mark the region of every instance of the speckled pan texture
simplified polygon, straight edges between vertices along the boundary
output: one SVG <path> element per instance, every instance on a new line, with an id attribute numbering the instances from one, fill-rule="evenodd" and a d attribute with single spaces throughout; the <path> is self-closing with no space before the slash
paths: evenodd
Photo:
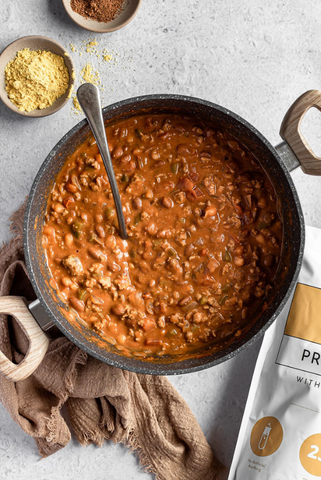
<path id="1" fill-rule="evenodd" d="M 42 226 L 46 208 L 46 201 L 56 176 L 65 160 L 66 156 L 88 135 L 89 128 L 86 122 L 82 122 L 63 137 L 48 156 L 37 175 L 29 196 L 25 217 L 24 230 L 24 244 L 28 270 L 33 286 L 45 312 L 67 337 L 88 353 L 109 364 L 136 372 L 161 375 L 189 373 L 213 366 L 230 358 L 255 341 L 275 319 L 292 291 L 301 265 L 304 245 L 304 221 L 299 201 L 291 178 L 272 146 L 258 131 L 244 120 L 226 109 L 202 100 L 175 95 L 156 95 L 130 99 L 104 108 L 104 119 L 106 123 L 114 118 L 130 116 L 144 112 L 174 112 L 201 118 L 213 126 L 226 130 L 251 150 L 264 168 L 275 187 L 281 207 L 284 224 L 284 238 L 281 260 L 273 290 L 269 293 L 269 307 L 263 312 L 256 312 L 257 321 L 251 330 L 242 338 L 228 347 L 214 354 L 209 348 L 201 352 L 202 355 L 178 362 L 170 357 L 149 362 L 121 356 L 113 346 L 102 342 L 101 338 L 83 326 L 75 327 L 62 315 L 64 306 L 49 285 L 49 274 L 45 261 L 44 253 L 41 246 Z"/>

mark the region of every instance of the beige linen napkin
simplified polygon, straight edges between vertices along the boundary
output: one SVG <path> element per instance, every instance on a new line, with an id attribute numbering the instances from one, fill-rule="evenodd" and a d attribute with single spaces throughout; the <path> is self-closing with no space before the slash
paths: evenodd
<path id="1" fill-rule="evenodd" d="M 61 413 L 61 407 L 65 404 L 78 441 L 83 445 L 94 443 L 101 446 L 105 440 L 111 439 L 116 443 L 120 442 L 136 452 L 146 471 L 154 473 L 158 480 L 217 480 L 223 471 L 216 459 L 188 405 L 165 377 L 150 376 L 132 373 L 109 366 L 91 357 L 77 347 L 60 333 L 57 328 L 53 330 L 48 352 L 41 364 L 31 377 L 18 383 L 10 382 L 0 374 L 0 400 L 17 424 L 28 434 L 34 437 L 41 455 L 45 457 L 54 453 L 68 444 L 72 435 Z M 0 252 L 0 295 L 21 295 L 30 300 L 36 299 L 25 268 L 22 240 L 23 206 L 13 216 L 12 230 L 16 234 L 9 244 L 3 246 Z M 0 314 L 0 348 L 11 360 L 20 361 L 28 348 L 26 337 L 13 319 Z"/>

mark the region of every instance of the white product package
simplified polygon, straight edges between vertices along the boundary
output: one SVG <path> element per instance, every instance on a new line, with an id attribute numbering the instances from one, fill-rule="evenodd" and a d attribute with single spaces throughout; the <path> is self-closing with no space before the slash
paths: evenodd
<path id="1" fill-rule="evenodd" d="M 257 360 L 229 475 L 228 480 L 314 480 L 321 477 L 321 230 L 311 227 L 306 227 L 306 243 L 302 269 L 294 292 L 276 321 L 265 334 Z"/>

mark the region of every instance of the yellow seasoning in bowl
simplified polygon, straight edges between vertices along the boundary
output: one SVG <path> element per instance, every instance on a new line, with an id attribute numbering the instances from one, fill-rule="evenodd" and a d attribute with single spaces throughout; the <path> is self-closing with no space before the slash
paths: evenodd
<path id="1" fill-rule="evenodd" d="M 43 109 L 49 107 L 60 97 L 67 91 L 69 84 L 69 74 L 68 69 L 62 56 L 53 53 L 49 51 L 43 50 L 33 51 L 28 48 L 26 48 L 17 52 L 16 57 L 8 63 L 5 69 L 5 75 L 6 89 L 9 99 L 17 106 L 19 110 L 29 112 L 38 109 Z"/>

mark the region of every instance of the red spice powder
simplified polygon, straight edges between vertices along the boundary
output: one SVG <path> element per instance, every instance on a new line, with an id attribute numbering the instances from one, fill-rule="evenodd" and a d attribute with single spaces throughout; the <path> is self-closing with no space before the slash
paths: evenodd
<path id="1" fill-rule="evenodd" d="M 114 19 L 119 14 L 120 14 L 125 5 L 124 5 L 126 0 L 71 0 L 70 4 L 73 11 L 74 11 L 82 16 L 96 21 L 105 23 L 110 21 Z"/>

